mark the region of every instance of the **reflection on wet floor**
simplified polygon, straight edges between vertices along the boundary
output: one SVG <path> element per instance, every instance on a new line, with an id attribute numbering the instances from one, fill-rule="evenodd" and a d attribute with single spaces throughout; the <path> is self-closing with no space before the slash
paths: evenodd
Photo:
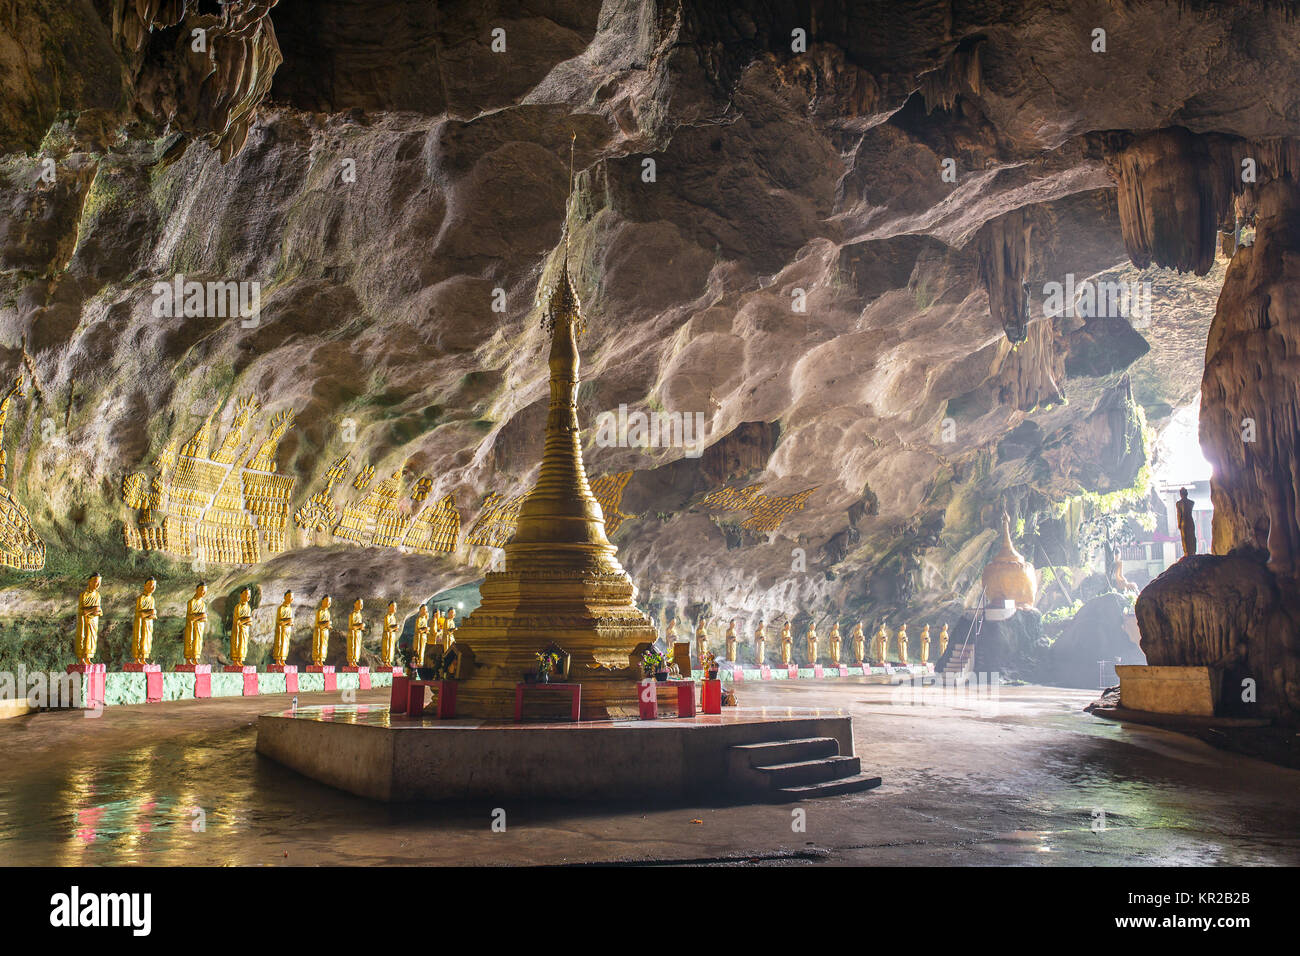
<path id="1" fill-rule="evenodd" d="M 71 723 L 71 715 L 41 715 L 23 729 L 17 721 L 0 722 L 0 746 L 10 758 L 0 780 L 0 861 L 10 865 L 199 864 L 480 863 L 698 859 L 861 863 L 1270 864 L 1300 862 L 1300 810 L 1295 795 L 1300 773 L 1221 752 L 1167 731 L 1105 723 L 1080 712 L 1087 693 L 1039 688 L 1003 689 L 996 714 L 891 701 L 889 687 L 831 683 L 809 687 L 745 686 L 742 704 L 775 715 L 844 708 L 854 715 L 855 745 L 866 768 L 885 777 L 877 791 L 817 801 L 806 836 L 791 837 L 788 808 L 777 806 L 508 806 L 508 832 L 489 837 L 491 806 L 381 805 L 318 785 L 254 753 L 256 703 L 219 709 L 190 706 L 168 712 L 124 707 L 93 728 Z M 332 707 L 328 720 L 388 722 L 387 708 L 374 702 Z"/>

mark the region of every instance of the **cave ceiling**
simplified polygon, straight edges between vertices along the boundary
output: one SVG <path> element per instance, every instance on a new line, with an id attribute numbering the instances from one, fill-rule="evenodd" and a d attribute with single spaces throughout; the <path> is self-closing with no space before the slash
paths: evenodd
<path id="1" fill-rule="evenodd" d="M 969 598 L 1003 507 L 1022 517 L 1084 492 L 1131 486 L 1143 465 L 1139 408 L 1152 426 L 1195 397 L 1225 260 L 1221 233 L 1249 223 L 1252 210 L 1227 173 L 1252 158 L 1266 177 L 1291 163 L 1287 140 L 1300 134 L 1300 23 L 1286 4 L 1182 2 L 843 2 L 287 0 L 220 4 L 180 0 L 0 0 L 0 361 L 29 380 L 6 422 L 7 486 L 28 511 L 50 567 L 78 568 L 99 554 L 146 552 L 138 505 L 168 463 L 210 418 L 211 457 L 237 431 L 242 462 L 270 435 L 284 532 L 263 535 L 254 563 L 234 553 L 203 572 L 227 586 L 254 579 L 273 590 L 417 599 L 482 576 L 502 521 L 536 475 L 548 386 L 537 290 L 555 277 L 567 228 L 570 270 L 587 319 L 580 398 L 588 473 L 597 478 L 623 562 L 648 600 L 721 614 L 877 614 Z M 596 420 L 620 408 L 701 418 L 700 447 L 621 447 L 597 440 Z M 1141 321 L 1063 314 L 1045 290 L 1067 278 L 1149 285 L 1149 314 Z M 256 319 L 159 314 L 159 282 L 258 282 Z M 177 581 L 190 581 L 188 557 L 173 556 Z"/>

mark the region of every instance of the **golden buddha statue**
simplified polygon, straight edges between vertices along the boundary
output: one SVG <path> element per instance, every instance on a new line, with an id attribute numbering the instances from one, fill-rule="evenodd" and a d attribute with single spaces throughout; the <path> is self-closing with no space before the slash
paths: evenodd
<path id="1" fill-rule="evenodd" d="M 447 611 L 442 623 L 442 646 L 445 654 L 455 642 L 456 619 L 456 609 L 451 606 Z"/>
<path id="2" fill-rule="evenodd" d="M 292 591 L 285 591 L 281 605 L 277 607 L 274 636 L 272 647 L 272 656 L 274 665 L 281 667 L 285 666 L 285 662 L 289 651 L 292 634 L 293 622 Z"/>
<path id="3" fill-rule="evenodd" d="M 330 614 L 331 598 L 327 595 L 322 600 L 317 610 L 313 629 L 312 660 L 314 666 L 323 666 L 327 655 L 332 623 Z"/>
<path id="4" fill-rule="evenodd" d="M 1014 547 L 1011 538 L 1009 517 L 1004 510 L 1002 517 L 1002 538 L 997 550 L 983 571 L 983 583 L 987 605 L 991 607 L 1002 607 L 1005 601 L 1011 600 L 1018 606 L 1032 606 L 1036 598 L 1036 580 L 1033 568 Z"/>
<path id="5" fill-rule="evenodd" d="M 664 637 L 665 642 L 670 653 L 673 646 L 678 640 L 677 627 L 677 618 L 675 617 L 669 621 Z"/>
<path id="6" fill-rule="evenodd" d="M 765 663 L 765 623 L 761 620 L 755 628 L 754 637 L 755 646 L 754 650 L 755 664 L 761 668 Z"/>
<path id="7" fill-rule="evenodd" d="M 838 621 L 833 624 L 829 639 L 830 643 L 830 653 L 832 666 L 839 667 L 841 658 L 841 650 L 842 638 Z"/>
<path id="8" fill-rule="evenodd" d="M 206 587 L 203 582 L 196 585 L 194 594 L 187 604 L 183 643 L 183 654 L 186 664 L 190 666 L 197 665 L 202 652 L 207 619 L 206 608 Z"/>
<path id="9" fill-rule="evenodd" d="M 896 634 L 896 643 L 900 662 L 905 665 L 908 663 L 908 637 L 906 629 L 906 624 L 901 624 Z"/>
<path id="10" fill-rule="evenodd" d="M 80 663 L 86 665 L 92 663 L 97 647 L 99 620 L 102 615 L 101 601 L 99 590 L 101 579 L 98 573 L 90 575 L 86 590 L 79 596 L 77 626 L 74 650 Z"/>
<path id="11" fill-rule="evenodd" d="M 144 584 L 141 594 L 137 598 L 133 618 L 133 659 L 136 664 L 143 665 L 149 663 L 153 636 L 154 625 L 157 615 L 153 594 L 156 587 L 156 579 L 150 577 Z"/>
<path id="12" fill-rule="evenodd" d="M 383 623 L 383 629 L 380 650 L 381 661 L 385 667 L 391 667 L 394 654 L 396 649 L 398 634 L 398 629 L 396 617 L 396 603 L 391 601 L 387 608 Z"/>
<path id="13" fill-rule="evenodd" d="M 809 666 L 816 666 L 818 658 L 818 637 L 816 629 L 815 621 L 810 621 L 806 635 L 806 646 Z"/>
<path id="14" fill-rule="evenodd" d="M 855 662 L 860 666 L 865 662 L 866 644 L 863 625 L 859 620 L 851 634 L 852 646 Z"/>
<path id="15" fill-rule="evenodd" d="M 361 651 L 364 632 L 366 628 L 363 611 L 364 605 L 362 599 L 358 598 L 355 602 L 348 621 L 348 631 L 345 649 L 348 667 L 357 667 Z"/>
<path id="16" fill-rule="evenodd" d="M 883 621 L 874 636 L 873 641 L 873 658 L 880 661 L 882 664 L 887 663 L 888 654 L 889 634 Z"/>
<path id="17" fill-rule="evenodd" d="M 708 652 L 709 646 L 709 641 L 707 631 L 707 618 L 701 617 L 697 623 L 697 627 L 695 633 L 696 655 L 698 661 L 703 662 L 704 656 Z"/>
<path id="18" fill-rule="evenodd" d="M 239 594 L 239 602 L 233 611 L 230 646 L 230 656 L 233 666 L 242 666 L 247 653 L 249 639 L 251 632 L 252 614 L 250 589 L 244 587 Z"/>
<path id="19" fill-rule="evenodd" d="M 422 603 L 415 619 L 412 646 L 412 666 L 419 667 L 423 665 L 424 656 L 429 636 L 430 627 L 428 605 Z"/>
<path id="20" fill-rule="evenodd" d="M 928 664 L 930 643 L 929 625 L 925 624 L 922 628 L 920 636 L 920 642 L 919 646 L 920 650 L 920 664 Z"/>
<path id="21" fill-rule="evenodd" d="M 939 656 L 941 657 L 945 654 L 948 647 L 949 637 L 948 625 L 944 623 L 939 636 Z"/>
<path id="22" fill-rule="evenodd" d="M 787 620 L 783 626 L 780 635 L 780 639 L 781 661 L 783 665 L 789 666 L 792 659 L 792 647 L 791 622 Z"/>
<path id="23" fill-rule="evenodd" d="M 737 660 L 737 645 L 738 641 L 737 632 L 737 619 L 732 619 L 725 634 L 725 657 L 726 661 L 734 664 Z"/>

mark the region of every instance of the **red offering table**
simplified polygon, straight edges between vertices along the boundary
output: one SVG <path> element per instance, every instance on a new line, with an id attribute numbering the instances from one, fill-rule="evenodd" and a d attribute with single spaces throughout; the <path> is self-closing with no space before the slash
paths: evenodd
<path id="1" fill-rule="evenodd" d="M 514 719 L 518 723 L 522 718 L 522 709 L 525 692 L 551 689 L 562 690 L 570 693 L 572 701 L 571 718 L 574 722 L 580 721 L 581 683 L 533 683 L 521 682 L 516 684 Z"/>
<path id="2" fill-rule="evenodd" d="M 695 701 L 695 685 L 693 680 L 656 680 L 652 678 L 645 678 L 640 682 L 639 705 L 639 719 L 659 719 L 658 689 L 664 687 L 675 688 L 677 692 L 677 717 L 694 717 L 696 712 Z"/>
<path id="3" fill-rule="evenodd" d="M 390 697 L 390 712 L 394 714 L 406 713 L 408 702 L 408 678 L 403 674 L 395 674 L 392 681 Z"/>
<path id="4" fill-rule="evenodd" d="M 702 686 L 701 713 L 706 714 L 721 714 L 721 680 L 704 680 Z"/>
<path id="5" fill-rule="evenodd" d="M 424 716 L 425 708 L 425 688 L 432 688 L 436 690 L 437 697 L 436 718 L 441 719 L 455 718 L 456 704 L 456 680 L 412 680 L 406 679 L 407 701 L 405 709 L 407 716 L 412 718 Z"/>

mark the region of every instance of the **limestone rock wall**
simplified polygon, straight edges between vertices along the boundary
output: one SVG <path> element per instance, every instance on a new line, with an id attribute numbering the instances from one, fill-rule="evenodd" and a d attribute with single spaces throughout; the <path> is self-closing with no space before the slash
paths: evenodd
<path id="1" fill-rule="evenodd" d="M 0 201 L 0 363 L 6 378 L 30 361 L 39 390 L 11 407 L 4 435 L 12 490 L 49 546 L 49 572 L 37 581 L 4 571 L 5 607 L 57 608 L 94 562 L 121 591 L 148 569 L 162 577 L 164 610 L 175 607 L 199 572 L 223 593 L 250 579 L 266 590 L 411 601 L 479 576 L 493 552 L 463 542 L 493 494 L 506 502 L 531 486 L 546 399 L 543 341 L 533 303 L 568 225 L 573 276 L 588 317 L 580 411 L 587 423 L 616 410 L 702 415 L 705 449 L 587 442 L 591 475 L 625 481 L 615 541 L 645 603 L 662 612 L 797 619 L 937 613 L 970 599 L 1003 503 L 1019 518 L 1085 490 L 1116 490 L 1135 480 L 1145 454 L 1134 438 L 1138 403 L 1164 409 L 1194 393 L 1198 369 L 1170 358 L 1178 341 L 1204 334 L 1204 285 L 1168 276 L 1148 330 L 1091 321 L 1045 308 L 1044 284 L 1113 273 L 1129 259 L 1199 270 L 1226 203 L 1246 218 L 1249 196 L 1182 163 L 1178 149 L 1208 137 L 1234 162 L 1247 142 L 1275 177 L 1288 151 L 1265 141 L 1299 134 L 1300 25 L 1269 4 L 1081 4 L 710 3 L 697 0 L 432 4 L 414 0 L 290 0 L 231 3 L 42 1 L 42 21 L 0 0 Z M 249 393 L 262 400 L 256 428 L 293 409 L 275 457 L 296 511 L 327 490 L 340 515 L 383 483 L 404 514 L 449 496 L 462 524 L 458 550 L 432 554 L 292 524 L 286 548 L 249 567 L 192 563 L 123 548 L 123 527 L 138 519 L 122 488 L 212 417 L 217 444 Z M 261 283 L 259 322 L 156 314 L 155 284 L 176 278 Z M 1087 37 L 1104 22 L 1111 54 L 1091 53 Z M 1162 37 L 1196 52 L 1183 59 L 1162 54 Z M 207 30 L 207 52 L 191 53 L 193 29 Z M 567 200 L 572 142 L 577 192 Z"/>

